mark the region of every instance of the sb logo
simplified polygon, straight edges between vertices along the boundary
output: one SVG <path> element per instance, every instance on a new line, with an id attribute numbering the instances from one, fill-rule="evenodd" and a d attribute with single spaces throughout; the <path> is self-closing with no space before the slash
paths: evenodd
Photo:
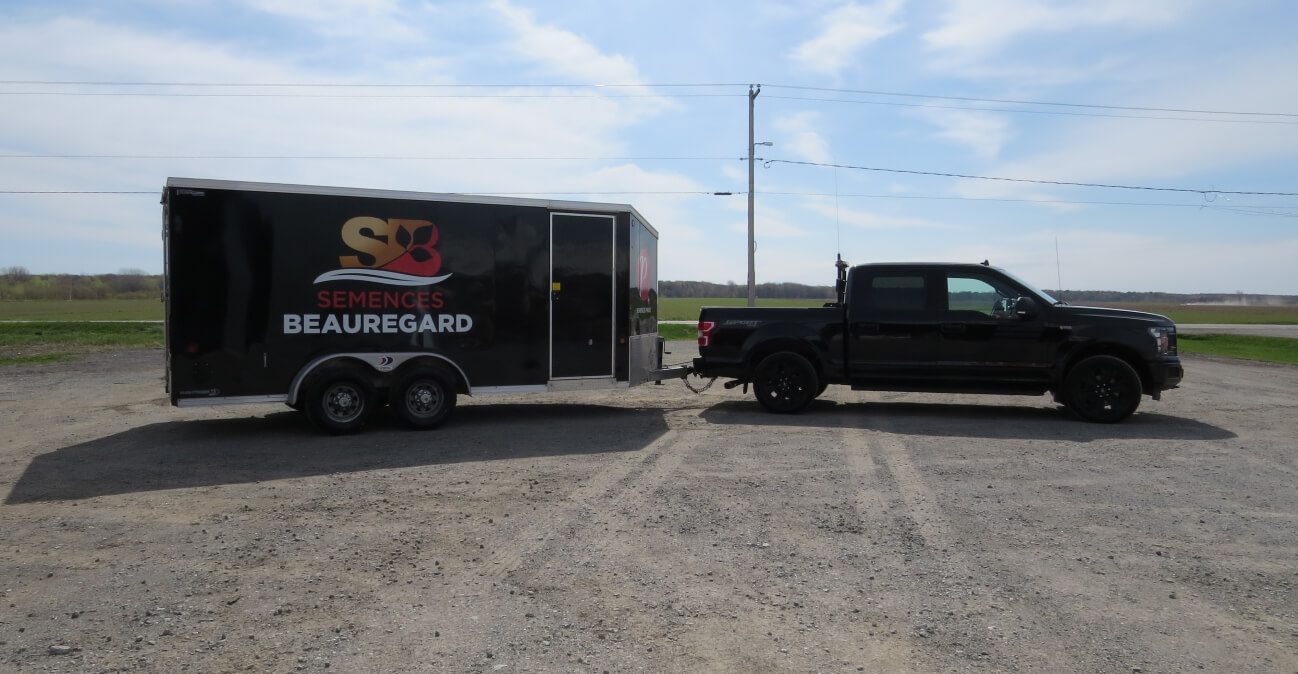
<path id="1" fill-rule="evenodd" d="M 385 220 L 372 217 L 354 217 L 344 223 L 341 234 L 344 243 L 359 254 L 339 257 L 339 262 L 343 268 L 360 268 L 381 269 L 420 276 L 435 276 L 442 266 L 442 258 L 434 248 L 439 236 L 436 226 L 426 220 L 394 219 Z"/>

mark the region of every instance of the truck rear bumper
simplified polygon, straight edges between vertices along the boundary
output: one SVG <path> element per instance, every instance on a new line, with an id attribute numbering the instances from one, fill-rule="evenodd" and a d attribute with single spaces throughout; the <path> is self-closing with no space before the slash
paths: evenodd
<path id="1" fill-rule="evenodd" d="M 716 377 L 742 379 L 748 376 L 748 367 L 741 361 L 731 363 L 718 361 L 712 358 L 706 359 L 700 357 L 693 360 L 692 371 L 702 377 Z"/>

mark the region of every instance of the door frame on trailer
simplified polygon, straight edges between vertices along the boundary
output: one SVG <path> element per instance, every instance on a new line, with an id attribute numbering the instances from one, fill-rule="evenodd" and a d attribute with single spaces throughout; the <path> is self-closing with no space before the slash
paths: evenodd
<path id="1" fill-rule="evenodd" d="M 550 283 L 549 322 L 549 379 L 552 388 L 583 388 L 582 384 L 597 384 L 600 389 L 616 383 L 617 329 L 617 255 L 618 247 L 616 214 L 602 213 L 551 211 L 549 220 L 550 248 L 549 275 Z M 568 376 L 555 376 L 555 327 L 556 305 L 562 290 L 555 278 L 556 260 L 556 217 L 600 218 L 608 222 L 610 249 L 608 259 L 609 292 L 607 345 L 609 352 L 606 372 Z"/>

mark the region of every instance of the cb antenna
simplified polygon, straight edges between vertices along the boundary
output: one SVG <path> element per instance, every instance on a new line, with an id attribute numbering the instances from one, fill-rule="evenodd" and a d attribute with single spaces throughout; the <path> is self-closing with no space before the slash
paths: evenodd
<path id="1" fill-rule="evenodd" d="M 1057 286 L 1060 297 L 1057 299 L 1064 300 L 1063 294 L 1063 286 L 1061 278 L 1061 267 L 1057 232 L 1054 237 L 1056 258 L 1057 276 Z"/>

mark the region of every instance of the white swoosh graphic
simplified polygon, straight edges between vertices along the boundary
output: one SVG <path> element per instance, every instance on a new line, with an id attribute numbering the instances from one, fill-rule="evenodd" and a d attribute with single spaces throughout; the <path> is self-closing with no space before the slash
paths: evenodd
<path id="1" fill-rule="evenodd" d="M 315 279 L 315 284 L 331 281 L 361 281 L 400 286 L 417 286 L 437 284 L 449 278 L 452 274 L 433 277 L 420 276 L 389 271 L 365 269 L 339 269 L 322 274 Z"/>

